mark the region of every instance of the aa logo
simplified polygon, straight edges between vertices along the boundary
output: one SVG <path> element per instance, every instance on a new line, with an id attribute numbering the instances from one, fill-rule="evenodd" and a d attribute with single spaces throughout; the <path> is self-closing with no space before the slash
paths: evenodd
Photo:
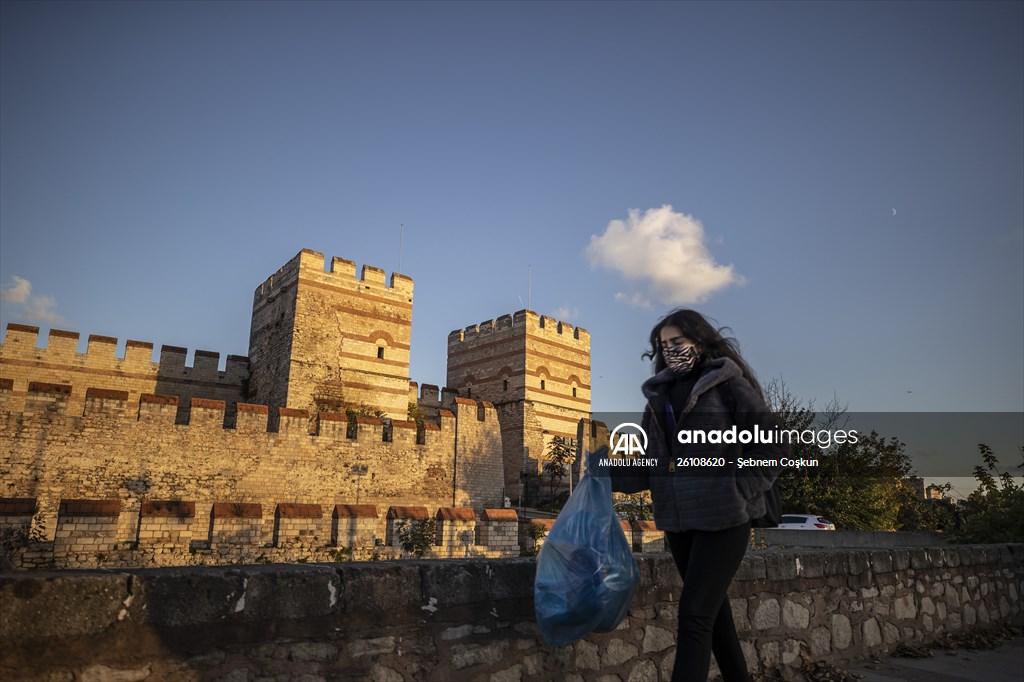
<path id="1" fill-rule="evenodd" d="M 648 439 L 646 433 L 639 425 L 632 423 L 621 423 L 610 433 L 610 440 L 612 447 L 612 454 L 628 457 L 644 456 L 648 445 Z"/>

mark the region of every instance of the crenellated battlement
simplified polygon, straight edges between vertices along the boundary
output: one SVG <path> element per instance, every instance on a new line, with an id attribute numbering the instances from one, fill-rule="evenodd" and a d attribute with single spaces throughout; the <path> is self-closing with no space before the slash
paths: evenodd
<path id="1" fill-rule="evenodd" d="M 187 401 L 186 422 L 179 419 L 180 396 L 142 394 L 133 404 L 128 391 L 48 382 L 31 382 L 20 399 L 0 380 L 0 469 L 10 473 L 0 480 L 0 498 L 38 497 L 40 513 L 51 539 L 61 500 L 105 498 L 134 505 L 140 500 L 231 500 L 241 504 L 266 504 L 272 501 L 301 502 L 296 495 L 326 503 L 364 503 L 382 505 L 434 505 L 438 500 L 450 501 L 454 491 L 459 505 L 479 508 L 499 506 L 502 502 L 500 428 L 495 407 L 482 401 L 458 399 L 422 423 L 325 412 L 310 415 L 306 410 L 282 407 L 272 412 L 268 406 L 238 403 L 232 411 L 224 400 L 193 397 Z M 128 539 L 138 530 L 124 525 L 138 521 L 122 518 L 115 531 Z M 81 395 L 85 399 L 76 405 L 70 398 Z"/>
<path id="2" fill-rule="evenodd" d="M 563 343 L 568 343 L 589 349 L 589 332 L 581 327 L 574 327 L 570 324 L 545 315 L 540 315 L 533 311 L 524 309 L 509 315 L 505 315 L 460 329 L 453 330 L 448 336 L 449 347 L 463 342 L 474 341 L 481 337 L 491 334 L 504 336 L 527 335 L 548 337 Z"/>
<path id="3" fill-rule="evenodd" d="M 186 365 L 187 348 L 167 345 L 161 346 L 159 362 L 152 362 L 154 343 L 133 340 L 126 340 L 124 353 L 119 357 L 115 352 L 120 339 L 95 334 L 89 335 L 85 354 L 77 352 L 80 336 L 78 332 L 56 329 L 50 329 L 44 346 L 39 346 L 40 327 L 11 323 L 7 327 L 4 341 L 0 343 L 0 373 L 4 373 L 3 364 L 22 364 L 26 360 L 86 369 L 104 369 L 117 371 L 121 369 L 148 370 L 155 374 L 180 373 L 181 377 L 189 376 L 210 379 L 242 379 L 248 375 L 249 361 L 247 356 L 227 355 L 224 371 L 219 370 L 220 353 L 196 349 L 192 365 Z"/>
<path id="4" fill-rule="evenodd" d="M 338 257 L 332 257 L 329 270 L 325 270 L 326 262 L 324 254 L 310 249 L 303 249 L 276 272 L 256 288 L 254 295 L 254 307 L 263 301 L 285 293 L 301 279 L 307 278 L 317 282 L 329 284 L 356 292 L 361 290 L 376 289 L 411 298 L 413 291 L 413 280 L 406 275 L 394 272 L 388 280 L 385 270 L 364 263 L 357 278 L 357 264 L 353 261 Z"/>
<path id="5" fill-rule="evenodd" d="M 232 414 L 225 401 L 193 397 L 188 402 L 185 423 L 178 418 L 179 397 L 171 395 L 143 394 L 132 403 L 128 391 L 30 381 L 25 392 L 25 400 L 20 409 L 13 409 L 13 381 L 0 379 L 0 414 L 21 415 L 26 419 L 45 418 L 49 412 L 88 419 L 98 417 L 117 417 L 123 424 L 144 421 L 156 428 L 171 426 L 181 429 L 216 429 L 245 438 L 258 431 L 281 438 L 311 438 L 314 444 L 321 439 L 328 441 L 343 439 L 364 443 L 401 442 L 407 445 L 433 446 L 453 433 L 458 419 L 497 423 L 497 413 L 492 403 L 459 397 L 456 391 L 445 389 L 443 395 L 445 408 L 436 411 L 421 430 L 414 421 L 387 420 L 361 415 L 350 420 L 345 413 L 323 412 L 311 416 L 307 410 L 281 407 L 277 409 L 276 429 L 270 428 L 270 409 L 265 405 L 237 403 Z M 72 410 L 68 407 L 71 396 L 84 396 L 84 406 Z M 437 387 L 426 385 L 424 398 L 437 397 Z M 386 436 L 390 425 L 390 441 Z"/>
<path id="6" fill-rule="evenodd" d="M 252 370 L 248 396 L 252 401 L 270 405 L 315 409 L 328 393 L 330 401 L 372 405 L 394 419 L 405 415 L 408 403 L 408 366 L 410 349 L 413 290 L 413 279 L 395 272 L 388 278 L 385 270 L 365 263 L 357 275 L 355 262 L 337 257 L 331 258 L 328 267 L 324 254 L 305 248 L 255 291 L 248 349 Z M 278 415 L 271 410 L 272 422 Z"/>
<path id="7" fill-rule="evenodd" d="M 0 345 L 0 375 L 11 387 L 6 400 L 9 409 L 17 411 L 41 401 L 56 409 L 81 413 L 101 390 L 125 393 L 130 411 L 136 412 L 143 396 L 153 394 L 182 397 L 169 411 L 181 422 L 186 419 L 190 398 L 204 398 L 224 401 L 230 405 L 244 401 L 249 375 L 249 360 L 247 356 L 227 355 L 224 371 L 219 370 L 220 353 L 197 349 L 191 366 L 186 364 L 188 350 L 181 347 L 165 345 L 160 348 L 158 361 L 152 361 L 154 347 L 152 343 L 133 340 L 126 340 L 123 354 L 117 355 L 118 338 L 99 335 L 89 335 L 85 354 L 77 351 L 80 333 L 58 329 L 50 330 L 44 347 L 37 346 L 41 339 L 38 327 L 9 323 L 5 339 Z M 32 389 L 40 385 L 58 385 L 66 387 L 67 393 L 55 401 Z M 110 401 L 103 399 L 98 402 L 106 405 Z M 110 410 L 127 409 L 107 406 Z"/>
<path id="8" fill-rule="evenodd" d="M 550 434 L 575 434 L 577 417 L 589 410 L 589 335 L 586 330 L 525 309 L 453 331 L 449 337 L 447 387 L 409 381 L 414 282 L 405 275 L 304 248 L 255 288 L 247 355 L 227 355 L 222 371 L 220 353 L 106 336 L 53 328 L 43 339 L 39 327 L 11 323 L 0 343 L 0 470 L 13 473 L 0 479 L 0 497 L 39 496 L 43 518 L 56 518 L 56 501 L 102 497 L 134 504 L 137 498 L 162 499 L 233 500 L 239 504 L 300 504 L 295 492 L 325 502 L 435 507 L 439 504 L 478 508 L 499 505 L 520 486 L 520 473 L 530 469 Z M 117 534 L 130 538 L 133 530 L 123 518 Z"/>

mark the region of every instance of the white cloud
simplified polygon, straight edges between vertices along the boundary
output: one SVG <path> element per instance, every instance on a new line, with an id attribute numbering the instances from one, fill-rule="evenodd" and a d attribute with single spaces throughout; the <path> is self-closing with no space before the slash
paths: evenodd
<path id="1" fill-rule="evenodd" d="M 16 276 L 12 276 L 10 284 L 0 288 L 0 301 L 9 303 L 20 304 L 24 304 L 28 299 L 31 293 L 31 283 L 26 279 Z"/>
<path id="2" fill-rule="evenodd" d="M 627 220 L 611 220 L 602 236 L 593 235 L 586 251 L 592 266 L 600 266 L 619 272 L 627 279 L 638 283 L 645 291 L 616 294 L 616 300 L 649 309 L 652 298 L 671 305 L 683 305 L 703 302 L 714 293 L 734 284 L 744 284 L 744 278 L 735 272 L 733 265 L 719 265 L 708 250 L 703 224 L 691 216 L 674 211 L 672 206 L 666 204 L 659 208 L 652 208 L 642 213 L 637 209 L 630 210 Z"/>
<path id="3" fill-rule="evenodd" d="M 617 292 L 615 295 L 614 300 L 621 302 L 625 302 L 631 305 L 645 309 L 651 309 L 653 306 L 650 300 L 642 294 L 638 293 L 627 294 L 623 292 Z"/>
<path id="4" fill-rule="evenodd" d="M 55 312 L 57 303 L 55 299 L 48 295 L 32 295 L 32 285 L 29 280 L 16 276 L 12 276 L 10 284 L 0 288 L 0 301 L 20 307 L 17 316 L 24 321 L 48 324 L 62 323 L 65 319 Z"/>
<path id="5" fill-rule="evenodd" d="M 563 306 L 558 308 L 553 312 L 553 316 L 560 321 L 566 322 L 578 319 L 580 315 L 580 310 L 576 307 L 570 308 L 567 306 Z"/>

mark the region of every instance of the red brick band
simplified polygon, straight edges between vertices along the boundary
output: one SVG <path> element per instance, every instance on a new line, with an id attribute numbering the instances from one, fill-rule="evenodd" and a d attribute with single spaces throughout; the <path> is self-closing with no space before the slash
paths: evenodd
<path id="1" fill-rule="evenodd" d="M 387 518 L 392 519 L 428 519 L 429 515 L 426 507 L 408 506 L 391 506 L 387 513 Z"/>
<path id="2" fill-rule="evenodd" d="M 91 387 L 86 390 L 86 399 L 97 399 L 108 400 L 127 401 L 129 395 L 128 391 L 124 391 Z"/>
<path id="3" fill-rule="evenodd" d="M 121 505 L 120 500 L 92 500 L 71 499 L 61 500 L 59 511 L 60 516 L 97 517 L 118 517 Z"/>
<path id="4" fill-rule="evenodd" d="M 104 343 L 116 345 L 118 341 L 117 337 L 112 337 L 100 335 L 91 335 L 87 338 L 90 344 L 94 342 L 100 343 Z"/>
<path id="5" fill-rule="evenodd" d="M 211 515 L 215 518 L 253 518 L 258 519 L 262 518 L 262 508 L 260 504 L 252 503 L 214 503 L 212 508 Z"/>
<path id="6" fill-rule="evenodd" d="M 222 411 L 226 409 L 226 401 L 222 400 L 215 400 L 199 398 L 191 398 L 191 406 L 193 409 L 198 408 L 205 409 L 220 410 Z"/>
<path id="7" fill-rule="evenodd" d="M 34 515 L 37 509 L 37 500 L 34 498 L 0 498 L 0 516 L 27 516 Z"/>
<path id="8" fill-rule="evenodd" d="M 447 521 L 475 521 L 475 516 L 474 511 L 470 508 L 443 507 L 438 509 L 435 518 Z"/>
<path id="9" fill-rule="evenodd" d="M 339 504 L 335 506 L 332 517 L 336 519 L 347 518 L 377 518 L 377 511 L 375 505 L 357 505 Z"/>
<path id="10" fill-rule="evenodd" d="M 275 518 L 322 518 L 323 514 L 321 506 L 317 504 L 285 503 L 287 504 L 277 504 Z"/>
<path id="11" fill-rule="evenodd" d="M 518 513 L 512 509 L 484 509 L 482 515 L 483 520 L 488 521 L 518 521 Z"/>
<path id="12" fill-rule="evenodd" d="M 55 384 L 43 382 L 30 382 L 28 386 L 28 393 L 44 393 L 64 395 L 70 395 L 72 386 L 65 384 Z"/>
<path id="13" fill-rule="evenodd" d="M 152 404 L 177 405 L 179 401 L 179 396 L 172 396 L 149 394 L 142 394 L 140 397 L 140 403 Z"/>
<path id="14" fill-rule="evenodd" d="M 143 502 L 141 506 L 141 516 L 146 517 L 158 517 L 195 518 L 195 503 L 191 501 L 169 500 L 149 500 Z"/>

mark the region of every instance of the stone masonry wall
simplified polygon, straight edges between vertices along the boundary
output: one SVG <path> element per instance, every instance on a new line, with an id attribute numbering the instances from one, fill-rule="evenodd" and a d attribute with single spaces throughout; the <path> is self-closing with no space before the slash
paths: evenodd
<path id="1" fill-rule="evenodd" d="M 448 339 L 447 385 L 466 397 L 481 398 L 495 404 L 502 424 L 503 446 L 505 454 L 505 484 L 512 497 L 516 497 L 522 471 L 534 476 L 542 469 L 550 439 L 556 435 L 575 440 L 579 420 L 588 418 L 591 404 L 590 383 L 590 337 L 587 331 L 528 310 L 521 311 L 450 332 Z"/>
<path id="2" fill-rule="evenodd" d="M 130 411 L 124 392 L 93 393 L 84 410 L 74 409 L 65 392 L 46 386 L 26 398 L 25 411 L 9 411 L 13 392 L 0 390 L 0 498 L 34 498 L 48 540 L 53 540 L 61 500 L 111 500 L 120 504 L 119 513 L 79 521 L 67 510 L 64 522 L 97 529 L 97 537 L 156 544 L 159 537 L 206 536 L 215 503 L 256 505 L 262 508 L 258 518 L 244 520 L 262 543 L 271 543 L 275 533 L 304 537 L 312 524 L 298 512 L 283 521 L 274 517 L 279 504 L 316 505 L 328 512 L 338 504 L 368 503 L 384 510 L 393 505 L 453 506 L 476 508 L 501 508 L 501 450 L 497 420 L 492 406 L 465 400 L 454 402 L 420 432 L 413 422 L 393 422 L 390 441 L 386 441 L 380 420 L 360 418 L 352 438 L 343 415 L 320 414 L 312 434 L 307 413 L 283 408 L 278 432 L 267 431 L 267 407 L 239 404 L 235 426 L 226 429 L 224 402 L 194 399 L 187 424 L 176 424 L 176 399 L 142 395 L 138 409 Z M 143 512 L 143 504 L 153 500 L 194 502 L 188 512 L 175 512 L 177 519 L 158 520 L 156 511 Z M 456 433 L 462 460 L 456 470 Z M 361 476 L 354 473 L 353 466 L 366 467 Z M 145 533 L 140 533 L 140 519 L 147 519 Z"/>
<path id="3" fill-rule="evenodd" d="M 188 568 L 92 573 L 9 573 L 0 575 L 0 677 L 10 682 L 45 679 L 212 680 L 300 679 L 309 681 L 376 680 L 586 681 L 625 682 L 668 680 L 675 653 L 675 621 L 680 581 L 667 554 L 640 558 L 641 581 L 626 619 L 615 632 L 591 635 L 566 648 L 550 648 L 542 642 L 534 622 L 532 592 L 535 560 L 393 562 Z M 1023 621 L 1020 595 L 1024 585 L 1024 545 L 992 545 L 899 550 L 748 554 L 729 595 L 749 669 L 795 679 L 803 656 L 840 664 L 893 649 L 899 643 L 922 643 L 942 633 Z"/>
<path id="4" fill-rule="evenodd" d="M 406 419 L 408 413 L 409 373 L 413 280 L 395 272 L 387 284 L 384 271 L 365 264 L 358 279 L 354 262 L 334 257 L 326 273 L 324 255 L 306 248 L 256 290 L 254 296 L 250 348 L 254 371 L 252 400 L 269 405 L 272 409 L 283 406 L 314 411 L 319 407 L 337 411 L 340 405 L 365 406 L 381 410 L 389 418 Z"/>
<path id="5" fill-rule="evenodd" d="M 178 421 L 187 421 L 187 409 L 193 397 L 224 400 L 230 413 L 237 402 L 245 402 L 250 360 L 244 356 L 228 355 L 224 372 L 218 371 L 219 353 L 200 350 L 195 351 L 193 366 L 186 366 L 187 349 L 162 345 L 159 362 L 152 362 L 153 343 L 127 340 L 123 358 L 115 355 L 118 339 L 90 334 L 86 354 L 77 353 L 79 333 L 50 329 L 46 347 L 37 349 L 40 328 L 9 323 L 4 341 L 0 346 L 0 382 L 7 383 L 8 409 L 19 411 L 23 408 L 32 382 L 69 386 L 68 410 L 80 412 L 84 409 L 87 388 L 127 391 L 127 410 L 137 412 L 140 395 L 157 394 L 180 397 Z"/>

